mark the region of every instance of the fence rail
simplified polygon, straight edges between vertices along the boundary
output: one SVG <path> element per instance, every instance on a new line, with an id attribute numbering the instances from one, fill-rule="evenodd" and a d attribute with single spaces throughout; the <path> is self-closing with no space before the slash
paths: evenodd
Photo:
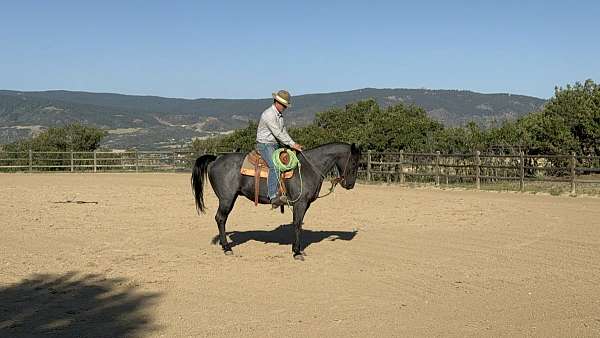
<path id="1" fill-rule="evenodd" d="M 404 183 L 408 181 L 419 182 L 433 182 L 437 185 L 455 183 L 473 184 L 476 189 L 480 189 L 482 184 L 493 184 L 504 181 L 513 181 L 519 184 L 518 190 L 525 191 L 525 183 L 540 182 L 569 183 L 571 194 L 576 194 L 578 187 L 583 184 L 594 185 L 600 188 L 600 179 L 593 174 L 600 173 L 600 156 L 579 156 L 574 153 L 567 155 L 526 155 L 522 153 L 515 155 L 482 154 L 478 152 L 467 154 L 416 153 L 400 152 L 389 153 L 368 151 L 360 165 L 359 175 L 367 181 L 380 181 Z"/>
<path id="2" fill-rule="evenodd" d="M 190 151 L 141 151 L 119 152 L 38 152 L 30 151 L 28 152 L 0 152 L 0 171 L 8 172 L 15 171 L 68 171 L 72 172 L 91 171 L 95 172 L 104 171 L 155 171 L 186 170 L 191 168 L 191 162 L 197 154 Z"/>
<path id="3" fill-rule="evenodd" d="M 526 155 L 522 153 L 515 155 L 500 155 L 475 153 L 469 154 L 416 153 L 402 152 L 378 152 L 368 151 L 363 154 L 359 167 L 359 178 L 368 182 L 379 181 L 404 183 L 409 182 L 425 182 L 439 184 L 469 184 L 480 190 L 482 184 L 496 184 L 500 182 L 518 182 L 517 190 L 524 191 L 526 185 L 535 182 L 568 183 L 571 194 L 576 194 L 578 187 L 584 185 L 600 185 L 600 156 L 560 155 Z M 190 151 L 165 151 L 85 152 L 6 152 L 0 151 L 0 172 L 28 172 L 51 171 L 87 172 L 126 171 L 134 172 L 147 171 L 189 171 L 199 153 Z"/>

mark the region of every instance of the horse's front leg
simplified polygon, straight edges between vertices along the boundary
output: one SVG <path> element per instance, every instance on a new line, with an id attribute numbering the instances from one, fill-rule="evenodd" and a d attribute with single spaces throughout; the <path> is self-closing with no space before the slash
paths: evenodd
<path id="1" fill-rule="evenodd" d="M 300 260 L 304 260 L 304 254 L 302 250 L 302 243 L 301 239 L 303 219 L 308 208 L 308 204 L 305 202 L 299 202 L 294 203 L 293 210 L 293 223 L 295 231 L 295 236 L 292 248 L 293 254 L 294 259 Z"/>

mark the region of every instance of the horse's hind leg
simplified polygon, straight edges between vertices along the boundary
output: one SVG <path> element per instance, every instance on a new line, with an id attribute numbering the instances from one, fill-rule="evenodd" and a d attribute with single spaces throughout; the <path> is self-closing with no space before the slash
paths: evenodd
<path id="1" fill-rule="evenodd" d="M 228 199 L 219 199 L 219 206 L 216 214 L 215 219 L 217 223 L 219 231 L 219 240 L 223 250 L 226 255 L 231 255 L 232 251 L 231 247 L 227 241 L 226 234 L 226 223 L 228 216 L 232 209 L 235 202 L 237 195 L 232 198 Z"/>

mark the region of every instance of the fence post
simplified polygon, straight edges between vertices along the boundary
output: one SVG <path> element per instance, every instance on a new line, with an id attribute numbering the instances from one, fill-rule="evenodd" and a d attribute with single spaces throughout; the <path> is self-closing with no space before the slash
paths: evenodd
<path id="1" fill-rule="evenodd" d="M 372 161 L 371 155 L 372 151 L 370 150 L 368 150 L 367 163 L 367 182 L 370 182 L 371 180 L 371 159 Z"/>
<path id="2" fill-rule="evenodd" d="M 436 182 L 436 186 L 439 186 L 440 184 L 440 169 L 439 165 L 440 155 L 440 151 L 436 151 L 435 160 L 435 164 Z"/>
<path id="3" fill-rule="evenodd" d="M 392 173 L 391 174 L 389 165 L 386 165 L 386 172 L 387 170 L 386 177 L 386 183 L 390 184 L 391 183 L 391 179 Z"/>
<path id="4" fill-rule="evenodd" d="M 32 162 L 33 154 L 32 149 L 29 149 L 29 171 L 31 174 L 32 170 L 32 164 L 33 160 Z"/>
<path id="5" fill-rule="evenodd" d="M 458 173 L 455 167 L 445 167 L 445 182 L 447 187 L 449 184 L 449 178 L 450 172 L 449 168 L 453 169 L 454 170 L 454 174 L 457 175 Z M 450 157 L 449 160 L 449 162 L 450 160 L 452 165 L 455 165 L 456 163 L 454 159 L 455 158 Z"/>
<path id="6" fill-rule="evenodd" d="M 393 173 L 391 172 L 390 165 L 388 164 L 385 165 L 386 177 L 386 183 L 389 184 L 391 183 L 391 178 Z M 389 162 L 389 157 L 383 157 L 381 160 L 381 162 Z M 383 165 L 382 168 L 383 170 Z M 386 156 L 385 154 L 384 156 Z"/>
<path id="7" fill-rule="evenodd" d="M 519 184 L 520 192 L 523 192 L 524 190 L 524 153 L 522 150 L 520 153 L 519 165 L 520 164 L 519 172 L 520 178 Z"/>
<path id="8" fill-rule="evenodd" d="M 480 167 L 481 163 L 480 162 L 480 151 L 476 151 L 475 154 L 476 175 L 476 189 L 479 190 L 480 188 L 480 178 L 481 174 Z"/>
<path id="9" fill-rule="evenodd" d="M 70 152 L 70 172 L 73 172 L 74 170 L 74 157 L 72 149 Z"/>
<path id="10" fill-rule="evenodd" d="M 404 159 L 404 155 L 403 150 L 400 150 L 400 163 L 399 167 L 400 173 L 400 183 L 405 183 L 405 178 L 403 169 Z"/>
<path id="11" fill-rule="evenodd" d="M 176 153 L 174 149 L 172 152 L 173 162 L 172 160 L 173 171 L 176 171 L 177 167 L 176 169 Z"/>
<path id="12" fill-rule="evenodd" d="M 139 157 L 137 149 L 134 151 L 135 161 L 135 169 L 136 173 L 138 173 L 139 161 Z"/>
<path id="13" fill-rule="evenodd" d="M 97 157 L 96 150 L 94 150 L 93 153 L 93 172 L 96 173 L 97 171 Z"/>
<path id="14" fill-rule="evenodd" d="M 570 165 L 571 185 L 571 193 L 572 195 L 576 195 L 576 156 L 575 152 L 572 152 L 570 160 Z"/>

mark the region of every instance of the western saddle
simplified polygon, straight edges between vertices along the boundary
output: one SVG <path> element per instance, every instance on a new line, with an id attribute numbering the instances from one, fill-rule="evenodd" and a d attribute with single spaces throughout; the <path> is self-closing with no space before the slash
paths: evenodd
<path id="1" fill-rule="evenodd" d="M 254 197 L 255 206 L 258 205 L 258 201 L 260 184 L 260 178 L 264 178 L 268 180 L 268 176 L 269 168 L 267 162 L 263 159 L 258 151 L 254 150 L 249 153 L 245 156 L 240 172 L 241 174 L 247 176 L 253 176 L 255 184 L 255 199 Z M 282 195 L 286 193 L 285 186 L 282 180 L 293 177 L 293 170 L 281 173 L 279 184 L 279 191 Z M 285 152 L 280 152 L 280 159 L 283 164 L 289 163 L 289 155 Z"/>

